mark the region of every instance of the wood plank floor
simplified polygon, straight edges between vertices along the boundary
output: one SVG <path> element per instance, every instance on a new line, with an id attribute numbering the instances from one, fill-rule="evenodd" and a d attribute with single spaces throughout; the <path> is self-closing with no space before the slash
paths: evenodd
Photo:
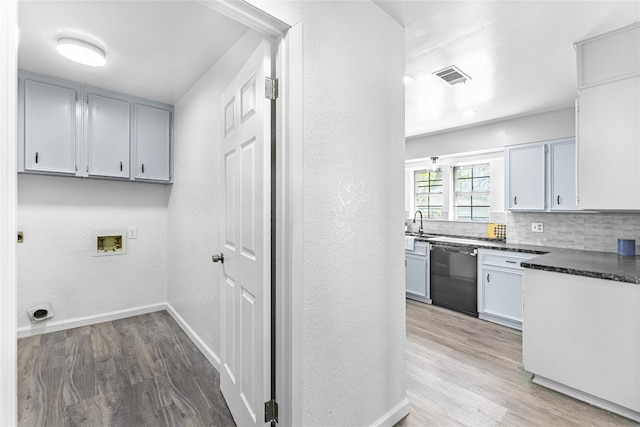
<path id="1" fill-rule="evenodd" d="M 531 375 L 523 370 L 521 332 L 434 306 L 407 300 L 407 383 L 408 395 L 411 405 L 411 413 L 396 425 L 401 427 L 430 426 L 639 426 L 635 422 L 537 385 L 531 382 Z"/>
<path id="2" fill-rule="evenodd" d="M 219 375 L 165 310 L 163 311 L 94 325 L 25 338 L 18 340 L 18 420 L 20 426 L 227 426 L 236 426 L 219 390 Z"/>

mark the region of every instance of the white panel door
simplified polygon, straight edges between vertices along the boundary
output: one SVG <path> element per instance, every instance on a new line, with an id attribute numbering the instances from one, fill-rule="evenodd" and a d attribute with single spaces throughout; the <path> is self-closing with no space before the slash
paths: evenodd
<path id="1" fill-rule="evenodd" d="M 89 93 L 88 98 L 86 135 L 88 151 L 87 156 L 87 175 L 94 176 L 119 177 L 125 178 L 129 176 L 130 128 L 130 102 Z"/>
<path id="2" fill-rule="evenodd" d="M 265 77 L 270 75 L 270 45 L 265 40 L 252 55 L 225 92 L 222 99 L 223 117 L 222 169 L 224 178 L 223 249 L 224 257 L 221 299 L 221 390 L 238 426 L 264 425 L 264 403 L 270 399 L 270 172 L 270 102 L 264 98 Z"/>
<path id="3" fill-rule="evenodd" d="M 76 173 L 76 143 L 81 131 L 80 129 L 81 119 L 77 114 L 77 105 L 78 90 L 70 87 L 66 87 L 29 80 L 25 80 L 25 170 L 74 174 Z"/>
<path id="4" fill-rule="evenodd" d="M 171 119 L 171 115 L 170 111 L 144 105 L 136 104 L 134 107 L 134 133 L 136 152 L 136 169 L 135 178 L 149 180 L 166 181 L 170 181 L 170 146 L 171 132 L 170 127 Z"/>

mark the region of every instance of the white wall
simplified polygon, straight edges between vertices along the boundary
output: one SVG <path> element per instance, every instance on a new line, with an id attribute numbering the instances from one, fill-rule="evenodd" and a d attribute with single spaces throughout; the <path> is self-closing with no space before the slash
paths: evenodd
<path id="1" fill-rule="evenodd" d="M 17 246 L 18 290 L 18 328 L 33 327 L 27 316 L 27 308 L 42 302 L 50 302 L 56 317 L 47 322 L 61 322 L 159 303 L 166 302 L 167 226 L 167 205 L 171 187 L 166 185 L 19 174 L 18 180 L 18 229 L 24 231 L 25 242 Z M 93 233 L 104 231 L 121 231 L 125 233 L 130 226 L 137 227 L 138 239 L 128 241 L 127 255 L 94 257 L 96 245 Z"/>
<path id="2" fill-rule="evenodd" d="M 405 159 L 409 160 L 489 149 L 500 148 L 510 145 L 575 136 L 575 111 L 573 107 L 556 111 L 502 120 L 476 126 L 468 127 L 407 139 Z"/>
<path id="3" fill-rule="evenodd" d="M 372 2 L 266 2 L 256 4 L 289 25 L 302 21 L 304 50 L 303 177 L 303 282 L 293 286 L 303 286 L 303 317 L 296 325 L 302 329 L 302 378 L 294 378 L 301 386 L 301 414 L 294 413 L 295 425 L 356 426 L 370 425 L 405 401 L 405 317 L 403 227 L 404 167 L 404 29 Z"/>
<path id="4" fill-rule="evenodd" d="M 220 239 L 220 223 L 223 205 L 222 190 L 222 162 L 220 157 L 221 123 L 221 95 L 242 65 L 263 38 L 251 29 L 245 33 L 215 65 L 201 78 L 175 106 L 175 144 L 174 183 L 168 210 L 169 220 L 169 242 L 168 302 L 212 351 L 214 360 L 219 357 L 220 341 L 220 264 L 212 264 L 211 255 L 221 252 Z"/>

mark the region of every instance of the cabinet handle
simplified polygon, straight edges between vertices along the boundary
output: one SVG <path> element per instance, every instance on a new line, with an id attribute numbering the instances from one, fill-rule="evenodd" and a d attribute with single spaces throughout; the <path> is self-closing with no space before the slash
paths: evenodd
<path id="1" fill-rule="evenodd" d="M 487 273 L 487 283 L 491 282 L 490 281 L 490 275 L 491 274 Z"/>
<path id="2" fill-rule="evenodd" d="M 144 163 L 142 163 L 141 166 L 141 171 L 144 175 Z"/>
<path id="3" fill-rule="evenodd" d="M 506 260 L 506 263 L 516 264 L 516 261 L 508 260 Z"/>
<path id="4" fill-rule="evenodd" d="M 561 204 L 560 200 L 560 196 L 558 194 L 557 199 L 557 204 L 560 205 Z"/>
<path id="5" fill-rule="evenodd" d="M 120 171 L 123 171 L 123 164 L 124 163 L 120 162 Z"/>
<path id="6" fill-rule="evenodd" d="M 517 205 L 517 196 L 514 196 L 514 205 Z"/>
<path id="7" fill-rule="evenodd" d="M 39 155 L 37 151 L 35 154 L 35 163 L 37 164 L 39 159 Z"/>

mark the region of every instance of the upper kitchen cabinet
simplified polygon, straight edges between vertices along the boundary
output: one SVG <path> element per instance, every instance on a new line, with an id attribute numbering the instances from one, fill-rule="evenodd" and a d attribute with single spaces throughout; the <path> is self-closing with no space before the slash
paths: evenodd
<path id="1" fill-rule="evenodd" d="M 80 85 L 51 78 L 41 79 L 25 74 L 20 74 L 19 81 L 19 115 L 18 132 L 21 143 L 19 147 L 19 162 L 18 171 L 23 172 L 75 175 L 78 169 L 82 130 L 81 98 L 82 90 Z"/>
<path id="2" fill-rule="evenodd" d="M 640 210 L 640 170 L 637 165 L 640 160 L 640 22 L 624 28 L 576 43 L 578 71 L 577 137 L 579 200 L 581 208 L 596 210 Z"/>
<path id="3" fill-rule="evenodd" d="M 546 209 L 545 194 L 545 145 L 541 143 L 522 146 L 510 147 L 506 149 L 506 167 L 507 189 L 506 193 L 508 198 L 506 205 L 513 211 L 519 210 L 528 211 L 542 211 Z"/>
<path id="4" fill-rule="evenodd" d="M 61 174 L 92 178 L 100 178 L 170 183 L 172 174 L 172 106 L 111 91 L 21 71 L 19 75 L 19 171 L 28 173 Z"/>
<path id="5" fill-rule="evenodd" d="M 562 139 L 512 146 L 505 148 L 506 170 L 507 205 L 511 211 L 572 211 L 579 210 L 577 205 L 575 163 L 575 138 L 564 138 Z"/>
<path id="6" fill-rule="evenodd" d="M 143 180 L 167 181 L 171 179 L 170 161 L 171 157 L 171 111 L 146 105 L 136 104 L 134 108 L 134 138 L 136 150 L 136 169 L 135 178 Z"/>
<path id="7" fill-rule="evenodd" d="M 130 124 L 130 103 L 122 99 L 100 95 L 93 91 L 85 96 L 87 106 L 85 119 L 86 135 L 86 172 L 88 176 L 129 178 Z"/>

